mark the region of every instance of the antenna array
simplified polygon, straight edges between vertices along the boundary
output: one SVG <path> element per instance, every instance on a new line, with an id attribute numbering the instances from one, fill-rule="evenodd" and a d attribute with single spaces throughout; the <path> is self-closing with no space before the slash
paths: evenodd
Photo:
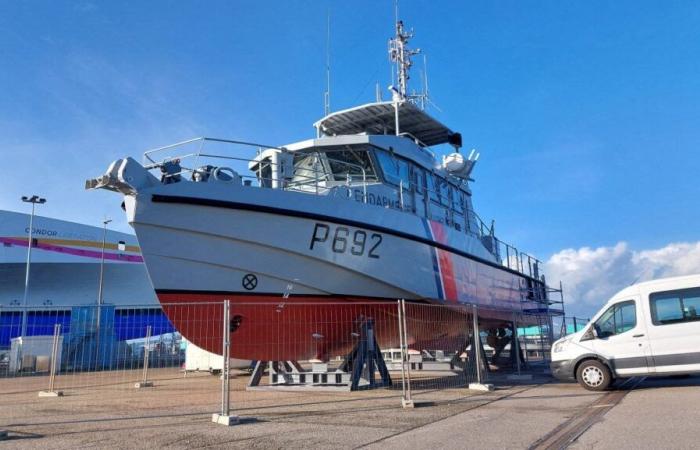
<path id="1" fill-rule="evenodd" d="M 397 20 L 395 37 L 389 40 L 388 51 L 391 62 L 395 64 L 396 77 L 398 81 L 398 87 L 392 86 L 393 98 L 394 101 L 410 101 L 418 104 L 424 110 L 427 103 L 431 103 L 428 94 L 427 62 L 424 54 L 423 65 L 423 71 L 422 75 L 423 79 L 423 92 L 419 94 L 415 92 L 408 94 L 408 82 L 410 78 L 410 70 L 413 64 L 412 57 L 422 53 L 420 49 L 410 49 L 408 46 L 409 40 L 414 36 L 413 31 L 406 31 L 402 20 Z"/>

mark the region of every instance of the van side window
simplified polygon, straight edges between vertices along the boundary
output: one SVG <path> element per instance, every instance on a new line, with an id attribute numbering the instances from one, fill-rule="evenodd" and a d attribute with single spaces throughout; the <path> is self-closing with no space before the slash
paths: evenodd
<path id="1" fill-rule="evenodd" d="M 700 321 L 700 288 L 654 293 L 650 295 L 650 306 L 653 325 L 663 325 L 696 321 Z"/>
<path id="2" fill-rule="evenodd" d="M 623 333 L 632 329 L 636 326 L 636 306 L 634 301 L 625 301 L 612 306 L 601 315 L 594 325 L 599 338 L 604 338 Z"/>

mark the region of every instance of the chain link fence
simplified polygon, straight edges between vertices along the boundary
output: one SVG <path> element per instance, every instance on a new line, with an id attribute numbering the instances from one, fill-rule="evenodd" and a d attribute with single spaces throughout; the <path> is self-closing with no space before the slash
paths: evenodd
<path id="1" fill-rule="evenodd" d="M 221 415 L 296 414 L 310 403 L 329 408 L 369 401 L 381 407 L 410 407 L 416 402 L 437 402 L 465 396 L 470 385 L 487 383 L 494 372 L 515 373 L 546 363 L 554 327 L 550 318 L 490 309 L 482 311 L 471 305 L 439 305 L 401 301 L 387 302 L 280 302 L 256 303 L 212 302 L 162 304 L 160 308 L 97 306 L 78 306 L 50 312 L 37 308 L 5 308 L 0 311 L 0 403 L 11 404 L 26 395 L 61 396 L 88 412 L 99 408 L 101 399 L 112 396 L 124 402 L 126 415 L 138 410 L 165 406 L 181 412 L 217 412 Z"/>

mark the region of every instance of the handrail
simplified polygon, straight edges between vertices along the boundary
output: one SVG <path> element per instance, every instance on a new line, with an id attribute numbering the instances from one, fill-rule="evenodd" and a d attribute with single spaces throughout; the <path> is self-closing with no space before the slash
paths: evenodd
<path id="1" fill-rule="evenodd" d="M 203 145 L 196 151 L 168 158 L 158 162 L 151 156 L 157 152 L 178 147 L 197 142 L 213 142 L 257 147 L 260 150 L 262 147 L 284 151 L 284 147 L 268 146 L 249 142 L 225 139 L 200 137 L 149 150 L 144 154 L 144 158 L 152 163 L 144 166 L 150 170 L 155 169 L 161 166 L 163 162 L 176 160 L 179 162 L 192 157 L 196 161 L 202 158 L 220 159 L 247 163 L 262 162 L 258 159 L 261 151 L 258 151 L 258 155 L 255 159 L 226 155 L 222 155 L 203 152 Z M 331 183 L 337 181 L 333 178 L 327 178 L 330 174 L 324 165 L 315 164 L 313 168 L 306 169 L 307 172 L 311 172 L 313 176 L 294 174 L 295 182 L 283 182 L 282 189 L 306 191 L 300 188 L 316 183 L 316 193 L 320 192 L 319 188 L 324 192 L 334 188 L 336 186 L 318 186 L 320 182 Z M 363 202 L 367 202 L 367 183 L 373 180 L 368 180 L 367 171 L 363 166 L 353 163 L 325 156 L 326 160 L 347 168 L 351 168 L 362 173 Z M 172 178 L 196 172 L 198 168 L 181 165 L 181 171 L 162 174 L 166 178 Z M 260 186 L 273 182 L 271 177 L 263 177 L 259 170 L 257 176 L 239 175 L 242 179 L 256 179 Z M 267 160 L 264 164 L 272 166 L 282 164 Z M 315 154 L 317 159 L 321 153 L 316 151 L 308 154 Z"/>
<path id="2" fill-rule="evenodd" d="M 434 158 L 436 157 L 435 153 L 430 149 L 430 147 L 415 136 L 412 133 L 404 131 L 404 132 L 399 133 L 398 136 L 408 137 L 413 140 L 417 144 L 419 148 L 423 150 L 427 153 Z"/>
<path id="3" fill-rule="evenodd" d="M 163 162 L 191 158 L 195 158 L 195 167 L 188 168 L 183 166 L 177 173 L 166 173 L 161 176 L 167 178 L 181 176 L 188 173 L 194 174 L 198 169 L 197 164 L 200 158 L 211 158 L 242 162 L 263 162 L 260 158 L 263 149 L 286 151 L 284 147 L 268 145 L 244 141 L 206 137 L 199 137 L 144 151 L 144 159 L 152 163 L 144 166 L 149 170 L 158 168 Z M 534 278 L 540 278 L 541 261 L 509 244 L 502 241 L 495 236 L 491 227 L 487 225 L 475 211 L 464 206 L 459 210 L 454 207 L 454 200 L 450 195 L 447 202 L 440 201 L 440 208 L 448 208 L 453 214 L 464 218 L 465 232 L 481 239 L 487 237 L 493 240 L 490 250 L 503 266 Z M 329 185 L 337 181 L 323 164 L 319 164 L 321 151 L 311 151 L 303 153 L 317 157 L 313 167 L 305 168 L 306 174 L 294 174 L 294 181 L 285 181 L 280 184 L 281 189 L 298 191 L 309 193 L 312 186 L 316 194 L 329 192 L 341 185 Z M 208 142 L 238 145 L 258 148 L 257 157 L 253 159 L 236 156 L 204 153 L 204 145 Z M 326 161 L 358 170 L 362 173 L 363 202 L 368 203 L 368 178 L 366 169 L 361 165 L 337 159 L 325 154 L 324 157 Z M 187 153 L 158 162 L 151 156 L 155 153 L 191 144 L 201 142 L 197 151 Z M 257 180 L 259 188 L 273 183 L 273 177 L 262 177 L 261 163 L 256 176 L 246 175 L 238 175 L 245 180 Z M 415 187 L 415 180 L 410 179 L 408 187 L 404 185 L 403 180 L 399 183 L 399 200 L 400 210 L 405 211 L 405 205 L 403 189 Z M 442 192 L 425 186 L 419 186 L 432 206 L 433 197 L 443 198 Z M 348 186 L 353 185 L 353 177 L 348 170 L 346 182 Z M 268 159 L 265 164 L 271 166 L 283 163 L 274 163 Z M 448 220 L 452 222 L 457 221 L 451 214 Z"/>
<path id="4" fill-rule="evenodd" d="M 284 150 L 284 148 L 275 146 L 257 143 L 216 138 L 206 137 L 203 136 L 182 141 L 172 144 L 147 150 L 144 153 L 144 158 L 148 159 L 152 163 L 157 163 L 156 161 L 150 158 L 150 155 L 156 152 L 174 148 L 195 142 L 201 141 L 206 142 L 215 142 L 249 146 L 270 149 Z"/>

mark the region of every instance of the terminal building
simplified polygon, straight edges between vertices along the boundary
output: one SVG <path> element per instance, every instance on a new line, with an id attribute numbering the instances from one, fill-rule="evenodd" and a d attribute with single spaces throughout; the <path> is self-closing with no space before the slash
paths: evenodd
<path id="1" fill-rule="evenodd" d="M 118 341 L 142 337 L 147 325 L 151 325 L 153 335 L 174 331 L 162 312 L 144 266 L 137 240 L 133 235 L 107 230 L 103 244 L 103 228 L 34 215 L 33 222 L 31 259 L 26 303 L 27 309 L 27 335 L 50 334 L 55 323 L 61 323 L 66 331 L 71 323 L 71 315 L 80 307 L 97 306 L 101 265 L 104 252 L 103 303 L 116 332 Z M 11 338 L 19 336 L 21 329 L 21 319 L 24 303 L 30 217 L 26 214 L 0 210 L 0 348 L 9 348 Z"/>

